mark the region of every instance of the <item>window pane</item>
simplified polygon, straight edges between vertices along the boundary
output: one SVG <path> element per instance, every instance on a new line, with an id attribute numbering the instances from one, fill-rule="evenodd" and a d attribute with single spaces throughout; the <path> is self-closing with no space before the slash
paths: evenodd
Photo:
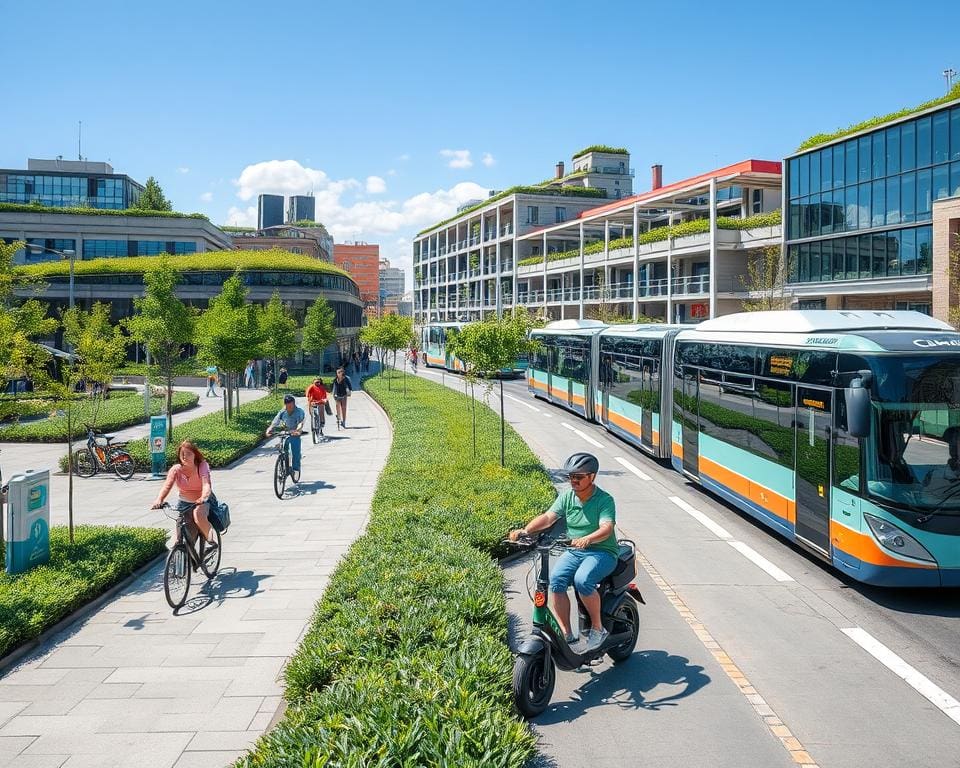
<path id="1" fill-rule="evenodd" d="M 932 265 L 931 245 L 932 235 L 931 227 L 921 227 L 917 229 L 917 274 L 926 274 L 930 273 Z"/>
<path id="2" fill-rule="evenodd" d="M 832 241 L 832 253 L 833 275 L 833 280 L 843 280 L 845 277 L 845 248 L 844 244 L 845 238 L 840 238 Z"/>
<path id="3" fill-rule="evenodd" d="M 858 160 L 857 155 L 857 142 L 855 140 L 847 142 L 844 146 L 845 148 L 845 183 L 848 185 L 856 183 L 857 179 Z"/>
<path id="4" fill-rule="evenodd" d="M 931 169 L 917 171 L 916 221 L 924 221 L 929 219 L 931 214 L 931 206 L 932 176 Z"/>
<path id="5" fill-rule="evenodd" d="M 869 228 L 871 224 L 871 188 L 869 183 L 858 185 L 858 206 L 859 228 L 864 229 Z"/>
<path id="6" fill-rule="evenodd" d="M 949 127 L 950 115 L 945 111 L 933 116 L 933 164 L 944 162 L 949 159 Z"/>
<path id="7" fill-rule="evenodd" d="M 901 170 L 906 171 L 913 170 L 916 166 L 916 142 L 915 138 L 916 128 L 915 122 L 912 121 L 901 125 Z"/>
<path id="8" fill-rule="evenodd" d="M 814 282 L 820 281 L 821 277 L 821 255 L 820 248 L 821 244 L 818 242 L 809 243 L 810 249 L 810 280 Z"/>
<path id="9" fill-rule="evenodd" d="M 886 224 L 900 224 L 900 180 L 897 176 L 887 177 L 886 184 Z"/>
<path id="10" fill-rule="evenodd" d="M 797 158 L 794 158 L 789 161 L 788 171 L 790 176 L 789 187 L 789 194 L 791 198 L 799 197 L 799 162 Z"/>
<path id="11" fill-rule="evenodd" d="M 799 237 L 806 237 L 810 235 L 809 222 L 810 215 L 809 210 L 809 198 L 803 197 L 805 198 L 800 198 L 799 204 L 800 214 L 800 218 Z"/>
<path id="12" fill-rule="evenodd" d="M 865 279 L 870 277 L 871 271 L 871 265 L 872 247 L 870 235 L 862 235 L 858 238 L 859 244 L 859 277 Z"/>
<path id="13" fill-rule="evenodd" d="M 810 176 L 810 191 L 813 193 L 819 192 L 821 188 L 820 178 L 821 164 L 821 152 L 815 152 L 810 154 L 810 168 L 809 172 Z"/>
<path id="14" fill-rule="evenodd" d="M 915 221 L 916 217 L 915 211 L 916 199 L 916 174 L 912 173 L 907 173 L 902 175 L 901 180 L 901 221 L 907 223 Z"/>
<path id="15" fill-rule="evenodd" d="M 870 180 L 871 170 L 871 148 L 872 144 L 870 136 L 859 138 L 858 145 L 859 163 L 858 178 L 861 182 Z"/>
<path id="16" fill-rule="evenodd" d="M 787 239 L 797 239 L 800 235 L 800 209 L 801 209 L 799 201 L 794 201 L 789 204 L 790 217 L 789 220 L 789 227 Z"/>
<path id="17" fill-rule="evenodd" d="M 950 121 L 950 154 L 951 160 L 960 160 L 960 106 L 951 110 Z"/>
<path id="18" fill-rule="evenodd" d="M 788 250 L 788 260 L 789 276 L 788 280 L 790 283 L 794 283 L 798 281 L 799 273 L 799 248 L 796 246 L 790 246 Z"/>
<path id="19" fill-rule="evenodd" d="M 846 257 L 846 279 L 856 279 L 858 276 L 858 240 L 854 237 L 844 238 Z"/>
<path id="20" fill-rule="evenodd" d="M 872 239 L 873 244 L 872 277 L 877 278 L 886 277 L 886 237 L 883 235 L 874 235 Z"/>
<path id="21" fill-rule="evenodd" d="M 845 225 L 845 215 L 844 194 L 843 190 L 836 190 L 832 196 L 832 206 L 833 232 L 843 232 Z"/>
<path id="22" fill-rule="evenodd" d="M 809 244 L 801 244 L 799 247 L 799 276 L 800 282 L 810 282 L 810 267 Z"/>
<path id="23" fill-rule="evenodd" d="M 901 246 L 900 252 L 901 258 L 901 274 L 906 275 L 912 275 L 916 273 L 916 229 L 901 230 L 900 244 Z"/>
<path id="24" fill-rule="evenodd" d="M 887 175 L 892 175 L 900 172 L 900 126 L 896 126 L 886 130 L 886 171 Z"/>
<path id="25" fill-rule="evenodd" d="M 833 189 L 833 147 L 828 147 L 821 152 L 821 192 Z"/>
<path id="26" fill-rule="evenodd" d="M 844 184 L 844 152 L 843 145 L 836 145 L 833 149 L 833 185 L 834 189 L 841 188 Z M 960 114 L 960 109 L 957 113 Z M 957 123 L 960 124 L 960 119 Z"/>
<path id="27" fill-rule="evenodd" d="M 887 256 L 887 272 L 888 276 L 896 276 L 900 274 L 899 241 L 899 232 L 891 232 L 886 234 Z"/>
<path id="28" fill-rule="evenodd" d="M 936 200 L 943 198 L 948 197 L 950 193 L 949 176 L 949 166 L 945 164 L 933 167 L 933 199 Z"/>
<path id="29" fill-rule="evenodd" d="M 821 234 L 831 234 L 833 227 L 832 205 L 833 199 L 832 193 L 828 192 L 821 195 Z"/>
<path id="30" fill-rule="evenodd" d="M 885 225 L 886 210 L 885 197 L 885 191 L 886 183 L 883 179 L 872 182 L 872 211 L 871 226 L 878 227 Z"/>
<path id="31" fill-rule="evenodd" d="M 960 195 L 960 161 L 951 164 L 951 196 Z"/>
<path id="32" fill-rule="evenodd" d="M 813 236 L 820 234 L 820 194 L 810 196 L 810 203 L 808 208 L 810 219 L 809 234 Z"/>
<path id="33" fill-rule="evenodd" d="M 798 158 L 799 164 L 799 195 L 804 196 L 808 195 L 810 191 L 809 172 L 809 155 L 805 155 Z"/>
<path id="34" fill-rule="evenodd" d="M 824 240 L 821 244 L 821 280 L 828 281 L 832 279 L 832 258 L 833 246 L 831 240 Z"/>
<path id="35" fill-rule="evenodd" d="M 916 168 L 922 168 L 931 164 L 931 143 L 932 121 L 930 116 L 917 120 L 917 147 Z"/>
<path id="36" fill-rule="evenodd" d="M 886 152 L 885 145 L 885 132 L 881 131 L 874 134 L 872 138 L 872 178 L 876 179 L 881 178 L 885 175 L 885 156 Z"/>
<path id="37" fill-rule="evenodd" d="M 845 222 L 847 231 L 858 228 L 858 213 L 857 186 L 846 187 L 845 194 Z"/>

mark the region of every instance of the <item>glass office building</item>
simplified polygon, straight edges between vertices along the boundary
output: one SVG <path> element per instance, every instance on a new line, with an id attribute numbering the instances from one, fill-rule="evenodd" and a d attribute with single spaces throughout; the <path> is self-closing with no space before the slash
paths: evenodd
<path id="1" fill-rule="evenodd" d="M 784 164 L 786 205 L 785 238 L 790 284 L 801 287 L 817 282 L 833 293 L 843 290 L 842 281 L 887 280 L 931 274 L 932 268 L 932 206 L 936 200 L 960 195 L 960 102 L 954 102 L 810 149 L 788 158 Z M 928 309 L 929 305 L 913 307 L 890 307 Z"/>
<path id="2" fill-rule="evenodd" d="M 123 174 L 114 174 L 110 164 L 81 161 L 51 161 L 30 159 L 26 170 L 0 169 L 0 203 L 35 204 L 51 207 L 84 207 L 102 209 L 124 209 L 132 207 L 138 202 L 143 189 L 142 185 Z"/>

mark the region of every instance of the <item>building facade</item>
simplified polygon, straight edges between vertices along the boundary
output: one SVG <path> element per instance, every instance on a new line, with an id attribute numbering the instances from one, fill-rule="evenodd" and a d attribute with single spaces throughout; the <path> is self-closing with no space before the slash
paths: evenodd
<path id="1" fill-rule="evenodd" d="M 287 224 L 295 224 L 302 221 L 315 221 L 315 198 L 311 195 L 295 195 L 288 198 L 287 205 Z"/>
<path id="2" fill-rule="evenodd" d="M 789 269 L 789 289 L 797 308 L 864 309 L 915 309 L 948 320 L 950 251 L 960 211 L 960 98 L 799 152 L 785 159 L 784 205 L 787 212 L 784 237 Z"/>
<path id="3" fill-rule="evenodd" d="M 405 274 L 402 269 L 390 266 L 390 261 L 382 258 L 379 262 L 379 271 L 380 293 L 384 298 L 399 297 L 403 295 L 406 289 L 405 282 Z"/>
<path id="4" fill-rule="evenodd" d="M 305 254 L 319 260 L 328 262 L 332 261 L 332 240 L 323 228 L 299 227 L 283 224 L 256 230 L 232 231 L 233 247 L 239 250 L 269 250 L 278 248 L 300 254 Z"/>
<path id="5" fill-rule="evenodd" d="M 0 203 L 25 204 L 37 204 L 47 207 L 82 207 L 119 210 L 134 207 L 139 200 L 144 187 L 126 175 L 114 173 L 112 166 L 105 162 L 69 161 L 59 158 L 54 160 L 28 159 L 26 170 L 0 169 Z"/>
<path id="6" fill-rule="evenodd" d="M 368 317 L 375 317 L 380 293 L 379 270 L 379 245 L 359 242 L 353 243 L 342 243 L 334 245 L 334 264 L 340 267 L 349 273 L 357 283 L 361 300 L 364 302 L 365 312 Z"/>
<path id="7" fill-rule="evenodd" d="M 262 230 L 272 227 L 284 224 L 284 199 L 282 195 L 260 194 L 258 197 L 258 208 L 257 229 Z"/>

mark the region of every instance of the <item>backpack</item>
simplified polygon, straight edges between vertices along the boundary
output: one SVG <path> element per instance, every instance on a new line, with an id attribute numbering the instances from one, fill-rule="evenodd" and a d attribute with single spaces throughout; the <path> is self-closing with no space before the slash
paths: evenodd
<path id="1" fill-rule="evenodd" d="M 225 503 L 219 503 L 216 512 L 208 515 L 211 523 L 216 530 L 222 534 L 226 533 L 230 525 L 230 515 L 229 506 Z"/>

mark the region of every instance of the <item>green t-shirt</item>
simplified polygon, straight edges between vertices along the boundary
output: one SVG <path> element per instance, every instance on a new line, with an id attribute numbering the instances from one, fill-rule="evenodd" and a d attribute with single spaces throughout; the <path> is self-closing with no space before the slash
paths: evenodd
<path id="1" fill-rule="evenodd" d="M 567 532 L 571 539 L 583 537 L 596 532 L 603 521 L 616 522 L 615 502 L 612 495 L 595 486 L 593 493 L 585 503 L 581 502 L 572 489 L 560 493 L 549 510 L 566 520 Z M 588 550 L 606 551 L 619 557 L 619 547 L 614 529 L 608 537 L 587 547 Z"/>

